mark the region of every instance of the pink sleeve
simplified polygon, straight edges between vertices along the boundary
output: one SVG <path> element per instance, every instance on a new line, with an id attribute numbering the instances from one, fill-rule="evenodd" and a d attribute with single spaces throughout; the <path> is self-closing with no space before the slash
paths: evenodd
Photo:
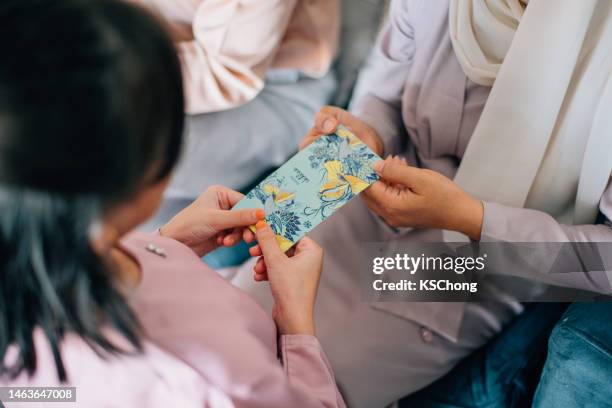
<path id="1" fill-rule="evenodd" d="M 187 113 L 193 114 L 225 110 L 238 106 L 253 99 L 263 88 L 266 71 L 272 61 L 286 30 L 297 0 L 207 0 L 200 3 L 193 21 L 194 40 L 178 43 L 177 45 L 182 63 L 187 107 Z"/>
<path id="2" fill-rule="evenodd" d="M 284 408 L 289 407 L 312 408 L 342 408 L 346 406 L 338 390 L 329 364 L 316 338 L 309 336 L 283 336 L 279 345 L 283 361 L 283 367 L 279 362 L 277 356 L 255 338 L 245 333 L 237 333 L 230 338 L 212 337 L 184 327 L 174 327 L 171 322 L 163 330 L 166 334 L 149 326 L 145 320 L 144 326 L 152 340 L 164 349 L 187 363 L 220 390 L 237 406 L 247 406 L 253 408 Z M 189 333 L 187 341 L 169 340 L 182 330 L 184 334 Z M 201 349 L 198 344 L 206 344 L 206 349 Z"/>
<path id="3" fill-rule="evenodd" d="M 345 405 L 342 397 L 337 389 L 332 369 L 316 337 L 307 335 L 282 335 L 280 341 L 280 349 L 282 361 L 286 375 L 290 383 L 296 388 L 300 388 L 311 395 L 315 397 L 320 401 L 322 406 L 329 407 L 344 407 Z"/>
<path id="4" fill-rule="evenodd" d="M 345 406 L 336 386 L 330 366 L 316 338 L 312 336 L 282 336 L 278 343 L 275 324 L 267 313 L 243 292 L 231 285 L 210 269 L 187 247 L 171 239 L 153 235 L 133 234 L 125 243 L 138 258 L 143 274 L 140 286 L 131 297 L 131 304 L 149 341 L 188 365 L 237 406 L 257 408 L 284 408 L 289 407 L 312 408 L 332 408 Z M 166 256 L 159 256 L 146 249 L 150 244 L 164 249 Z M 285 365 L 279 362 L 279 353 Z"/>

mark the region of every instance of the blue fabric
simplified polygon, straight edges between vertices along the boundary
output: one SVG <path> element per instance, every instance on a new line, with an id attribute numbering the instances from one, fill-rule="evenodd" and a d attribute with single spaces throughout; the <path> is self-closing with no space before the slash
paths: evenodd
<path id="1" fill-rule="evenodd" d="M 575 303 L 568 309 L 550 337 L 548 356 L 534 400 L 534 408 L 612 407 L 612 303 Z"/>
<path id="2" fill-rule="evenodd" d="M 436 408 L 475 408 L 520 407 L 529 406 L 546 354 L 547 341 L 551 331 L 567 306 L 567 304 L 549 303 L 527 305 L 526 310 L 499 335 L 483 347 L 458 364 L 449 374 L 426 388 L 400 401 L 400 407 Z"/>
<path id="3" fill-rule="evenodd" d="M 206 255 L 202 259 L 211 269 L 221 269 L 242 264 L 245 261 L 251 256 L 248 251 L 249 245 L 242 241 L 234 247 L 225 247 L 219 248 Z"/>

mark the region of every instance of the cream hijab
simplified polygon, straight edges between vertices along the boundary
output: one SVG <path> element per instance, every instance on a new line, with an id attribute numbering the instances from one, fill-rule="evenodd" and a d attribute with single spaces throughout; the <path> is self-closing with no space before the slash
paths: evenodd
<path id="1" fill-rule="evenodd" d="M 467 77 L 478 84 L 492 85 L 491 93 L 463 158 L 455 180 L 463 188 L 480 199 L 517 207 L 527 207 L 547 212 L 562 223 L 577 224 L 592 223 L 596 218 L 599 201 L 609 180 L 612 168 L 612 0 L 450 0 L 449 27 L 454 51 Z"/>

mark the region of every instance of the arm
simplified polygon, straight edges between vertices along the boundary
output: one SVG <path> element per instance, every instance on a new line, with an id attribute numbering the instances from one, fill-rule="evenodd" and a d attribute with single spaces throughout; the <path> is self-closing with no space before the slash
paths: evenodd
<path id="1" fill-rule="evenodd" d="M 301 335 L 282 335 L 280 341 L 281 357 L 285 373 L 289 381 L 293 386 L 307 391 L 310 395 L 317 396 L 321 402 L 321 405 L 331 407 L 344 407 L 345 403 L 336 386 L 332 368 L 318 341 L 315 336 Z"/>
<path id="2" fill-rule="evenodd" d="M 170 238 L 134 233 L 126 243 L 139 258 L 143 275 L 141 285 L 133 294 L 130 301 L 147 339 L 194 370 L 210 385 L 236 406 L 270 408 L 301 407 L 345 407 L 337 388 L 329 363 L 318 341 L 313 335 L 298 333 L 309 331 L 311 324 L 305 324 L 308 319 L 291 318 L 292 312 L 284 311 L 278 313 L 279 331 L 288 332 L 280 337 L 278 344 L 274 324 L 256 304 L 242 292 L 223 280 L 201 262 L 191 249 Z M 302 272 L 318 275 L 316 271 L 299 270 L 301 266 L 289 262 L 281 272 L 294 272 L 296 276 L 303 276 Z M 166 250 L 166 258 L 149 254 L 144 248 L 151 242 Z M 302 259 L 299 264 L 308 264 Z"/>
<path id="3" fill-rule="evenodd" d="M 535 247 L 538 252 L 542 252 L 538 259 L 530 259 L 529 263 L 533 272 L 532 277 L 548 284 L 586 290 L 608 294 L 612 293 L 612 229 L 610 221 L 612 214 L 612 178 L 600 201 L 600 211 L 604 218 L 604 223 L 596 225 L 567 225 L 559 223 L 549 215 L 543 212 L 529 209 L 509 207 L 485 201 L 481 235 L 481 242 L 498 242 L 521 243 L 531 242 L 544 243 L 560 243 L 565 242 L 590 244 L 566 245 L 546 244 L 541 247 Z M 508 266 L 513 262 L 507 261 L 502 273 L 524 275 L 524 271 L 515 271 Z M 558 256 L 551 256 L 547 249 L 563 251 L 562 258 L 564 262 L 559 262 Z"/>
<path id="4" fill-rule="evenodd" d="M 165 258 L 154 256 L 155 265 L 150 259 L 140 260 L 143 267 L 142 285 L 132 299 L 134 308 L 148 338 L 190 366 L 238 406 L 265 407 L 343 407 L 344 403 L 336 387 L 333 373 L 318 341 L 314 336 L 314 305 L 322 264 L 322 250 L 312 241 L 306 238 L 299 242 L 287 255 L 281 251 L 271 228 L 261 221 L 257 223 L 257 245 L 251 248 L 253 256 L 266 255 L 258 260 L 254 272 L 255 280 L 268 280 L 275 300 L 273 316 L 281 336 L 277 347 L 276 331 L 273 323 L 253 301 L 205 267 L 199 256 L 219 245 L 235 244 L 241 233 L 246 241 L 252 241 L 251 231 L 240 226 L 251 225 L 261 218 L 256 210 L 229 210 L 242 196 L 238 193 L 219 187 L 213 187 L 164 226 L 157 238 L 144 238 L 132 246 L 144 252 L 149 242 L 159 241 L 159 246 L 168 250 Z M 279 353 L 283 364 L 279 364 Z"/>
<path id="5" fill-rule="evenodd" d="M 489 255 L 486 271 L 490 273 L 519 276 L 553 285 L 608 294 L 612 293 L 612 228 L 610 222 L 612 211 L 612 180 L 600 200 L 600 211 L 605 218 L 605 223 L 597 225 L 563 225 L 546 213 L 531 209 L 509 207 L 493 203 L 479 201 L 461 189 L 450 179 L 434 171 L 409 166 L 392 159 L 376 162 L 375 168 L 382 179 L 373 184 L 362 196 L 367 205 L 391 226 L 441 229 L 460 232 L 481 243 L 480 251 Z M 506 242 L 508 245 L 490 245 L 491 242 Z"/>
<path id="6" fill-rule="evenodd" d="M 282 360 L 281 366 L 275 351 L 268 346 L 275 341 L 273 326 L 269 327 L 269 339 L 262 338 L 256 321 L 237 326 L 233 323 L 241 318 L 235 314 L 241 312 L 245 319 L 266 317 L 258 314 L 252 314 L 253 305 L 249 304 L 250 310 L 229 310 L 221 304 L 231 302 L 233 298 L 223 299 L 205 289 L 201 277 L 215 272 L 204 270 L 204 264 L 192 272 L 180 270 L 181 280 L 169 274 L 157 285 L 159 289 L 155 292 L 143 287 L 133 300 L 133 305 L 148 339 L 167 352 L 187 364 L 236 406 L 270 408 L 302 407 L 307 408 L 321 407 L 332 408 L 346 406 L 335 384 L 335 380 L 327 359 L 317 339 L 311 335 L 284 335 L 279 338 L 279 350 Z M 202 298 L 209 298 L 202 303 Z"/>
<path id="7" fill-rule="evenodd" d="M 265 74 L 284 35 L 297 0 L 272 0 L 263 2 L 258 0 L 207 0 L 201 2 L 196 12 L 193 23 L 194 40 L 177 43 L 179 55 L 182 63 L 188 113 L 194 114 L 224 110 L 238 106 L 252 100 L 263 88 Z"/>
<path id="8" fill-rule="evenodd" d="M 384 154 L 399 154 L 404 148 L 406 137 L 402 123 L 401 108 L 401 100 L 407 75 L 411 67 L 415 50 L 415 42 L 413 29 L 410 22 L 408 1 L 394 1 L 391 5 L 389 16 L 389 21 L 382 32 L 373 54 L 369 59 L 371 66 L 367 66 L 360 76 L 357 88 L 362 90 L 351 105 L 351 111 L 356 116 L 375 129 L 385 145 Z"/>
<path id="9" fill-rule="evenodd" d="M 413 31 L 408 19 L 408 1 L 393 1 L 390 12 L 390 21 L 384 29 L 372 56 L 367 60 L 372 66 L 366 66 L 360 75 L 350 113 L 340 108 L 329 106 L 323 107 L 316 115 L 314 125 L 300 143 L 300 150 L 319 137 L 334 132 L 339 123 L 348 127 L 367 145 L 380 156 L 398 154 L 405 149 L 406 136 L 401 113 L 401 99 L 407 74 L 411 66 L 415 48 Z"/>

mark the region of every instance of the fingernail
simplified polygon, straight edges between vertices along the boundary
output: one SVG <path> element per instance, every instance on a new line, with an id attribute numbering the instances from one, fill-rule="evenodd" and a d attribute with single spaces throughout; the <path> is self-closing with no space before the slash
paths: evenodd
<path id="1" fill-rule="evenodd" d="M 383 160 L 379 160 L 374 163 L 373 167 L 376 172 L 380 174 L 383 171 L 385 163 Z"/>
<path id="2" fill-rule="evenodd" d="M 265 218 L 265 211 L 262 209 L 257 209 L 255 213 L 257 219 L 260 220 L 264 220 Z"/>
<path id="3" fill-rule="evenodd" d="M 334 131 L 335 125 L 334 121 L 331 119 L 325 119 L 323 123 L 322 124 L 322 130 L 327 133 L 330 133 Z"/>
<path id="4" fill-rule="evenodd" d="M 266 222 L 263 220 L 261 220 L 256 223 L 256 229 L 258 230 L 262 229 L 266 227 Z"/>

